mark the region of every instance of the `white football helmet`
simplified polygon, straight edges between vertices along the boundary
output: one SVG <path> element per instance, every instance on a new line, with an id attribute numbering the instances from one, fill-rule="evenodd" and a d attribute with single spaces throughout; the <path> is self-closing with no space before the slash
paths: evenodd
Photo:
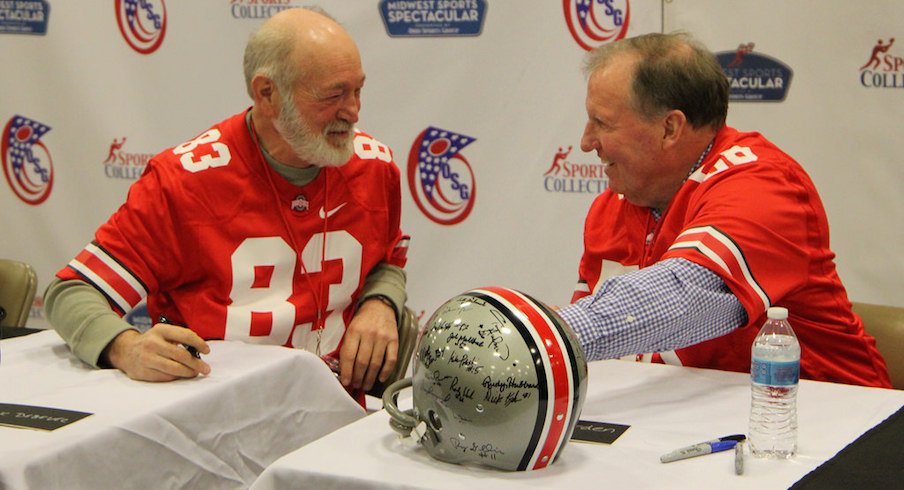
<path id="1" fill-rule="evenodd" d="M 531 470 L 543 468 L 555 461 L 570 438 L 579 417 L 586 393 L 587 364 L 571 329 L 547 306 L 518 291 L 499 287 L 489 287 L 466 292 L 447 301 L 430 318 L 418 345 L 412 377 L 401 380 L 390 386 L 383 395 L 384 405 L 392 418 L 391 427 L 404 436 L 410 435 L 420 442 L 434 459 L 459 464 L 475 463 L 506 470 Z M 396 407 L 398 391 L 408 386 L 413 388 L 413 409 L 403 412 Z"/>

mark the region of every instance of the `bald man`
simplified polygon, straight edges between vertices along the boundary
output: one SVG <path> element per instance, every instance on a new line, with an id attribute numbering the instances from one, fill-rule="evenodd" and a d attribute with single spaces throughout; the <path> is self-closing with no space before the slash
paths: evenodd
<path id="1" fill-rule="evenodd" d="M 396 364 L 398 347 L 397 323 L 406 299 L 404 269 L 408 238 L 400 229 L 400 174 L 388 147 L 356 128 L 365 78 L 356 44 L 342 27 L 321 11 L 298 8 L 279 12 L 252 35 L 245 49 L 244 76 L 254 106 L 153 157 L 142 177 L 131 188 L 126 202 L 96 231 L 95 239 L 61 270 L 44 295 L 47 318 L 80 359 L 93 366 L 118 368 L 136 380 L 166 381 L 209 374 L 211 367 L 187 348 L 209 354 L 208 339 L 223 339 L 307 349 L 325 360 L 357 398 L 378 379 L 384 381 Z M 145 299 L 154 326 L 142 333 L 121 318 Z"/>

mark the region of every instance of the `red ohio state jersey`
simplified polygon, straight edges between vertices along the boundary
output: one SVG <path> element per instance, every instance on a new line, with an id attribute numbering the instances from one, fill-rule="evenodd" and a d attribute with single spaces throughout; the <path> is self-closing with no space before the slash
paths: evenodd
<path id="1" fill-rule="evenodd" d="M 658 222 L 653 217 L 649 208 L 637 207 L 608 189 L 593 202 L 585 223 L 584 250 L 579 269 L 579 280 L 572 302 L 590 293 L 606 278 L 649 265 L 667 258 L 682 258 L 700 265 L 719 275 L 744 306 L 750 322 L 727 335 L 671 352 L 652 355 L 654 361 L 743 372 L 750 369 L 751 345 L 770 305 L 788 307 L 791 323 L 802 345 L 801 376 L 810 379 L 875 386 L 890 387 L 887 370 L 873 338 L 865 335 L 861 319 L 852 313 L 849 299 L 836 271 L 825 211 L 813 183 L 799 164 L 757 133 L 741 133 L 727 126 L 718 133 L 711 150 L 699 167 L 681 187 Z"/>
<path id="2" fill-rule="evenodd" d="M 225 339 L 302 348 L 324 355 L 336 350 L 354 311 L 354 306 L 368 272 L 381 261 L 401 267 L 406 263 L 407 239 L 400 230 L 400 175 L 389 148 L 362 132 L 355 133 L 355 155 L 344 166 L 323 168 L 312 182 L 302 187 L 294 186 L 270 168 L 248 130 L 244 112 L 223 121 L 192 140 L 160 153 L 150 161 L 143 176 L 130 188 L 126 203 L 96 232 L 95 239 L 57 275 L 62 279 L 84 279 L 101 291 L 118 313 L 124 314 L 146 297 L 152 321 L 165 314 L 171 322 L 186 325 L 205 339 Z"/>

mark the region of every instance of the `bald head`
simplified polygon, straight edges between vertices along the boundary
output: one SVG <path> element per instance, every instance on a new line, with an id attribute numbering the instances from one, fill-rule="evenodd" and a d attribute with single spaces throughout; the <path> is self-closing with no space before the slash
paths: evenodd
<path id="1" fill-rule="evenodd" d="M 255 76 L 261 75 L 272 79 L 282 91 L 288 92 L 300 79 L 313 73 L 319 73 L 336 61 L 360 64 L 360 56 L 354 41 L 342 26 L 324 12 L 308 8 L 293 8 L 282 11 L 265 22 L 250 38 L 246 46 L 244 57 L 244 73 L 248 94 L 253 97 L 251 83 Z"/>
<path id="2" fill-rule="evenodd" d="M 334 20 L 321 12 L 303 8 L 293 8 L 281 12 L 264 23 L 251 37 L 246 48 L 244 69 L 249 94 L 254 102 L 251 112 L 253 127 L 261 146 L 271 157 L 284 164 L 297 167 L 339 165 L 347 162 L 354 150 L 354 129 L 361 106 L 360 97 L 365 78 L 357 46 L 348 33 Z"/>

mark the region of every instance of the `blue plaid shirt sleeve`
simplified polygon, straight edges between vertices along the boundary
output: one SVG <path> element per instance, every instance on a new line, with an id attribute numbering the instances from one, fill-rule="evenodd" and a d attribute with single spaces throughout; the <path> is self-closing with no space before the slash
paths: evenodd
<path id="1" fill-rule="evenodd" d="M 575 332 L 588 361 L 621 357 L 627 355 L 674 350 L 726 334 L 747 323 L 747 314 L 740 302 L 718 275 L 704 267 L 684 259 L 668 259 L 637 271 L 605 280 L 595 293 L 560 309 L 558 313 Z"/>

